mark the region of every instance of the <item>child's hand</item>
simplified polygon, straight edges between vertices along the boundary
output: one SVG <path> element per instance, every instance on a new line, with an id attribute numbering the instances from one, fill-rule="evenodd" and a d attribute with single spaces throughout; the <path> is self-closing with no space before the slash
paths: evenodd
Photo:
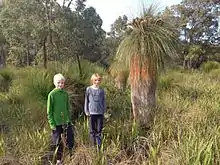
<path id="1" fill-rule="evenodd" d="M 111 116 L 111 114 L 109 113 L 104 113 L 104 117 L 105 119 L 109 119 Z"/>

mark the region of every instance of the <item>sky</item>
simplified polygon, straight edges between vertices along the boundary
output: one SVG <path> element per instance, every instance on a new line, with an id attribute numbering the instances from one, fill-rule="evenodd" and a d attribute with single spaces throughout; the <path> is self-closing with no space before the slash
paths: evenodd
<path id="1" fill-rule="evenodd" d="M 112 23 L 120 16 L 124 15 L 124 14 L 128 16 L 129 20 L 130 19 L 138 15 L 141 10 L 142 4 L 143 1 L 145 5 L 152 1 L 152 0 L 107 0 L 87 0 L 87 6 L 92 6 L 97 10 L 95 11 L 99 14 L 103 21 L 103 25 L 102 27 L 105 31 L 109 31 Z M 179 4 L 182 0 L 158 0 L 157 3 L 159 3 L 160 8 L 162 9 L 166 7 L 166 6 L 170 6 L 175 4 Z"/>
<path id="2" fill-rule="evenodd" d="M 153 1 L 151 0 L 87 0 L 86 4 L 88 8 L 89 7 L 91 6 L 95 8 L 97 13 L 99 14 L 103 21 L 103 25 L 102 28 L 106 31 L 108 32 L 109 31 L 111 26 L 118 17 L 124 15 L 124 14 L 128 16 L 129 19 L 131 19 L 136 16 L 139 15 L 139 11 L 141 11 L 142 3 L 147 4 L 151 3 Z M 175 4 L 179 4 L 182 0 L 157 0 L 156 2 L 158 3 L 161 9 L 165 8 L 166 6 L 170 6 Z M 63 0 L 58 0 L 58 2 L 63 2 Z"/>

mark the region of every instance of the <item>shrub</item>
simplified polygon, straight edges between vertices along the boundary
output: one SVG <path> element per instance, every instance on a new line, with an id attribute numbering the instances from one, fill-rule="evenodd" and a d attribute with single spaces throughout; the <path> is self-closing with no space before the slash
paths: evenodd
<path id="1" fill-rule="evenodd" d="M 6 151 L 5 144 L 4 140 L 0 134 L 0 157 L 4 156 Z"/>
<path id="2" fill-rule="evenodd" d="M 220 80 L 220 67 L 219 69 L 215 69 L 210 71 L 209 74 L 210 77 L 214 80 Z"/>
<path id="3" fill-rule="evenodd" d="M 173 83 L 174 79 L 169 76 L 161 76 L 159 79 L 158 83 L 158 87 L 159 91 L 164 90 L 164 91 L 168 90 L 172 88 L 173 85 L 174 87 L 174 81 Z"/>
<path id="4" fill-rule="evenodd" d="M 0 72 L 0 91 L 5 92 L 7 92 L 12 82 L 14 75 L 12 71 L 8 69 L 1 69 Z"/>
<path id="5" fill-rule="evenodd" d="M 49 69 L 50 73 L 56 74 L 54 73 L 60 73 L 64 74 L 64 76 L 68 77 L 77 81 L 80 81 L 81 83 L 88 84 L 91 76 L 94 73 L 98 73 L 101 75 L 105 75 L 106 73 L 104 68 L 94 63 L 92 63 L 86 60 L 81 60 L 82 77 L 80 77 L 79 72 L 78 64 L 77 62 L 71 63 L 67 63 L 63 64 L 58 62 L 52 62 L 48 64 L 48 71 Z"/>
<path id="6" fill-rule="evenodd" d="M 202 71 L 206 72 L 210 72 L 211 70 L 218 69 L 220 68 L 220 63 L 214 61 L 210 61 L 205 63 L 201 66 L 202 70 Z"/>
<path id="7" fill-rule="evenodd" d="M 220 149 L 219 118 L 220 114 L 219 107 L 220 98 L 219 79 L 213 79 L 218 73 L 219 68 L 208 73 L 182 71 L 170 71 L 160 77 L 158 83 L 159 89 L 157 93 L 158 98 L 156 115 L 153 126 L 148 129 L 141 129 L 133 123 L 131 116 L 130 93 L 129 89 L 123 90 L 119 90 L 115 88 L 111 77 L 96 65 L 89 64 L 83 68 L 88 71 L 83 79 L 77 78 L 77 72 L 72 72 L 70 68 L 76 67 L 75 64 L 63 67 L 49 68 L 46 70 L 39 68 L 25 68 L 17 70 L 13 70 L 14 75 L 8 94 L 1 92 L 1 98 L 14 100 L 14 104 L 10 104 L 2 100 L 0 110 L 1 124 L 9 125 L 9 132 L 3 136 L 3 141 L 0 139 L 0 154 L 9 152 L 18 157 L 20 162 L 26 164 L 38 164 L 39 158 L 46 151 L 49 144 L 49 135 L 50 131 L 47 124 L 45 104 L 46 96 L 52 86 L 52 76 L 56 73 L 61 71 L 67 79 L 67 89 L 70 93 L 73 101 L 78 104 L 81 99 L 80 107 L 83 108 L 83 98 L 85 87 L 89 84 L 89 80 L 92 73 L 97 71 L 104 75 L 102 86 L 105 88 L 107 97 L 107 111 L 103 133 L 103 144 L 99 153 L 95 152 L 95 148 L 88 145 L 88 118 L 80 116 L 75 119 L 76 133 L 76 148 L 73 157 L 65 160 L 65 164 L 153 164 L 219 164 L 220 160 L 219 147 Z M 16 99 L 21 101 L 15 102 Z"/>
<path id="8" fill-rule="evenodd" d="M 32 97 L 36 100 L 40 101 L 45 104 L 46 102 L 48 93 L 54 88 L 53 81 L 53 75 L 48 72 L 48 71 L 40 69 L 34 69 L 30 70 L 26 78 L 22 80 L 24 81 L 20 83 L 22 83 L 23 84 L 26 96 L 28 97 Z"/>

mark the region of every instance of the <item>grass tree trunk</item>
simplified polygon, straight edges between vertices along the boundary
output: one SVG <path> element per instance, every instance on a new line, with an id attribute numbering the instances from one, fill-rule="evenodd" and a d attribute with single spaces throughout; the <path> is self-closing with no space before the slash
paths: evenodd
<path id="1" fill-rule="evenodd" d="M 153 118 L 153 115 L 155 110 L 156 98 L 155 93 L 156 95 L 156 74 L 154 66 L 149 58 L 144 60 L 139 57 L 141 56 L 134 56 L 132 60 L 131 59 L 130 74 L 131 95 L 131 100 L 133 112 L 133 116 L 135 121 L 144 126 L 149 127 L 151 122 Z"/>

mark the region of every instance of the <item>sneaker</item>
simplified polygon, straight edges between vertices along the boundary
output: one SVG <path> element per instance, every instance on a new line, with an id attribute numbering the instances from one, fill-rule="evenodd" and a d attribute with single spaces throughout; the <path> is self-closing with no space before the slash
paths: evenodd
<path id="1" fill-rule="evenodd" d="M 62 164 L 61 160 L 57 160 L 56 165 L 62 165 Z"/>

